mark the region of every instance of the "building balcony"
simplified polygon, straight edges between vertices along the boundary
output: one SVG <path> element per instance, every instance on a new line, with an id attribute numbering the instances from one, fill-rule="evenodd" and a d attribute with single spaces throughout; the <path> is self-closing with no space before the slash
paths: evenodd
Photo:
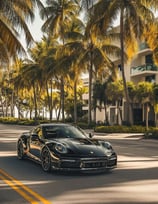
<path id="1" fill-rule="evenodd" d="M 140 55 L 144 55 L 152 53 L 152 52 L 148 45 L 146 44 L 148 43 L 143 42 L 145 43 L 140 43 L 139 45 L 139 49 L 138 54 Z"/>
<path id="2" fill-rule="evenodd" d="M 147 75 L 156 74 L 154 73 L 158 71 L 158 67 L 156 65 L 152 64 L 146 64 L 137 66 L 131 68 L 131 74 L 130 72 L 131 76 L 142 75 Z"/>

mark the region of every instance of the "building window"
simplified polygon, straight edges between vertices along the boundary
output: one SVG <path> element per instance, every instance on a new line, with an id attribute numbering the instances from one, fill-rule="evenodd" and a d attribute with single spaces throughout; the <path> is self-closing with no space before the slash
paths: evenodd
<path id="1" fill-rule="evenodd" d="M 149 75 L 151 76 L 146 76 L 145 81 L 148 82 L 154 83 L 155 81 L 155 75 Z"/>
<path id="2" fill-rule="evenodd" d="M 152 54 L 148 54 L 150 55 L 146 55 L 145 58 L 145 63 L 148 64 L 153 64 L 153 59 Z"/>

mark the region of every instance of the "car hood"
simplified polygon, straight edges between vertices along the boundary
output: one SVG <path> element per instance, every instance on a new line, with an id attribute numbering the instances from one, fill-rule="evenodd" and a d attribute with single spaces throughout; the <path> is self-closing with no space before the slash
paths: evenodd
<path id="1" fill-rule="evenodd" d="M 109 150 L 101 144 L 96 141 L 95 141 L 88 139 L 69 138 L 67 138 L 63 139 L 59 138 L 61 139 L 56 139 L 52 141 L 49 141 L 49 146 L 52 142 L 53 144 L 55 143 L 53 142 L 62 144 L 68 149 L 68 153 L 72 155 L 86 156 L 93 157 L 107 156 L 107 152 L 109 152 Z"/>

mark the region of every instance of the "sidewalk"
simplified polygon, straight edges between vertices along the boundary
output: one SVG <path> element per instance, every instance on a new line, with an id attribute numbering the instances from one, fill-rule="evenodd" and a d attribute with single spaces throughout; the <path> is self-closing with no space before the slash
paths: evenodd
<path id="1" fill-rule="evenodd" d="M 111 138 L 115 139 L 113 138 L 120 139 L 140 139 L 144 138 L 144 134 L 142 133 L 99 133 L 95 132 L 93 133 L 94 137 L 100 138 L 104 139 L 102 138 Z"/>
<path id="2" fill-rule="evenodd" d="M 151 144 L 158 147 L 158 140 L 156 139 L 150 139 L 144 138 L 144 134 L 142 133 L 95 133 L 94 131 L 94 138 L 99 139 L 104 139 L 104 140 L 108 139 L 106 140 L 110 139 L 108 140 L 113 139 L 111 140 L 115 139 L 118 140 L 116 139 L 121 140 L 135 140 L 142 141 L 142 142 L 147 144 Z"/>

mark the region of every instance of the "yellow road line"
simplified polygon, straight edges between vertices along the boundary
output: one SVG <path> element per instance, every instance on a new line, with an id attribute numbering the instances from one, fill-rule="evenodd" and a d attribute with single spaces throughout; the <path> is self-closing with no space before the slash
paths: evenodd
<path id="1" fill-rule="evenodd" d="M 18 193 L 26 200 L 30 202 L 32 204 L 37 204 L 39 203 L 35 201 L 32 199 L 33 198 L 29 196 L 14 184 L 10 181 L 5 178 L 6 177 L 0 176 L 1 179 L 13 189 Z"/>
<path id="2" fill-rule="evenodd" d="M 1 169 L 0 170 L 0 174 L 3 176 L 0 176 L 1 179 L 15 190 L 23 197 L 32 204 L 37 204 L 38 202 L 33 200 L 33 198 L 29 196 L 23 191 L 20 188 L 24 189 L 25 191 L 33 196 L 44 204 L 51 204 L 51 202 L 47 200 L 35 192 L 33 191 L 22 183 L 11 176 Z M 9 178 L 11 180 L 6 180 Z"/>

